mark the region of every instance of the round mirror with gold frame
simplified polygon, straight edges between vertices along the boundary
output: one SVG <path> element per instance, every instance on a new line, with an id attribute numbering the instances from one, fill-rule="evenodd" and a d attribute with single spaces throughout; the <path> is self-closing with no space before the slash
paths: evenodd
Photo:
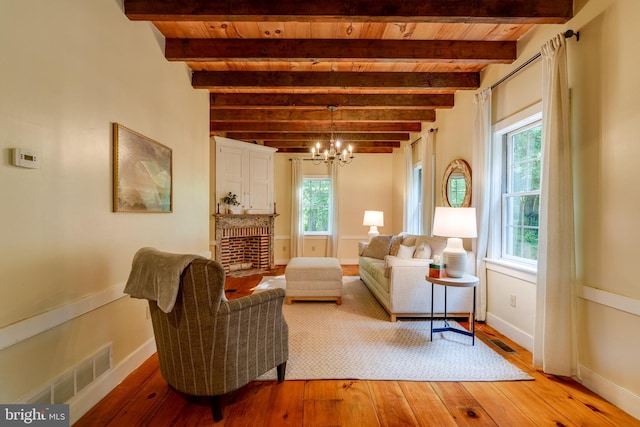
<path id="1" fill-rule="evenodd" d="M 468 163 L 462 159 L 457 159 L 450 162 L 445 171 L 442 184 L 442 197 L 446 206 L 453 207 L 469 207 L 471 204 L 471 169 Z"/>

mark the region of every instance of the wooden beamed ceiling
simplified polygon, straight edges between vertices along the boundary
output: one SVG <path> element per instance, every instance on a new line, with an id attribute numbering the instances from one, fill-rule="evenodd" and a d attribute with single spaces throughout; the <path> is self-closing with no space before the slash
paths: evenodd
<path id="1" fill-rule="evenodd" d="M 565 23 L 573 16 L 573 0 L 380 0 L 365 2 L 359 0 L 285 1 L 256 2 L 251 0 L 124 0 L 125 14 L 132 20 L 151 21 L 165 37 L 165 55 L 168 61 L 184 61 L 192 70 L 192 86 L 210 91 L 210 133 L 278 148 L 282 152 L 307 152 L 316 141 L 327 142 L 332 135 L 353 145 L 358 153 L 389 153 L 436 119 L 437 110 L 453 108 L 457 90 L 476 90 L 480 84 L 480 71 L 489 64 L 509 64 L 517 59 L 517 40 L 536 25 Z M 330 105 L 338 107 L 331 120 Z"/>

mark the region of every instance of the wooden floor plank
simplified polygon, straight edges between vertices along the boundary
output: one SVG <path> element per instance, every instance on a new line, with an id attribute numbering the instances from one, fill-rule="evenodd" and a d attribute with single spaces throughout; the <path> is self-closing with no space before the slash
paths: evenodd
<path id="1" fill-rule="evenodd" d="M 521 411 L 519 410 L 518 406 L 511 401 L 505 396 L 490 382 L 465 382 L 461 384 L 481 406 L 498 426 L 509 427 L 516 426 L 521 427 L 536 426 L 536 424 Z"/>
<path id="2" fill-rule="evenodd" d="M 108 425 L 113 426 L 120 426 L 129 424 L 139 426 L 146 425 L 148 419 L 152 418 L 155 413 L 166 399 L 172 391 L 162 376 L 158 369 L 151 378 L 140 387 L 137 391 L 122 408 L 110 421 Z"/>
<path id="3" fill-rule="evenodd" d="M 420 426 L 456 427 L 457 425 L 454 418 L 435 391 L 429 382 L 417 382 L 401 381 L 399 385 L 416 418 Z"/>
<path id="4" fill-rule="evenodd" d="M 265 422 L 265 415 L 270 409 L 269 405 L 271 400 L 272 387 L 277 383 L 274 382 L 251 382 L 242 388 L 231 393 L 229 397 L 230 401 L 223 401 L 223 417 L 225 421 L 225 427 L 246 427 L 246 420 L 252 420 L 253 425 L 258 426 L 268 425 Z"/>
<path id="5" fill-rule="evenodd" d="M 495 426 L 497 425 L 489 415 L 468 391 L 464 387 L 462 384 L 454 382 L 438 382 L 432 383 L 434 389 L 444 404 L 453 415 L 456 421 L 459 426 Z"/>
<path id="6" fill-rule="evenodd" d="M 581 384 L 571 379 L 549 375 L 544 375 L 546 380 L 564 389 L 576 399 L 580 401 L 601 419 L 603 425 L 626 426 L 640 426 L 640 421 L 632 419 L 627 413 L 622 411 L 617 407 L 599 396 Z"/>
<path id="7" fill-rule="evenodd" d="M 324 380 L 322 381 L 307 381 L 304 396 L 304 426 L 314 426 L 318 425 L 327 426 L 354 426 L 358 425 L 369 426 L 378 426 L 377 415 L 371 397 L 367 381 L 347 380 Z"/>
<path id="8" fill-rule="evenodd" d="M 566 416 L 561 408 L 556 409 L 548 402 L 529 387 L 523 382 L 497 382 L 493 385 L 512 402 L 529 418 L 539 425 L 553 425 L 572 426 L 579 425 L 574 423 Z"/>
<path id="9" fill-rule="evenodd" d="M 156 412 L 152 414 L 147 423 L 147 425 L 155 427 L 179 427 L 183 425 L 180 420 L 184 419 L 183 413 L 189 413 L 193 411 L 193 408 L 189 406 L 189 402 L 186 397 L 174 392 L 169 394 Z"/>
<path id="10" fill-rule="evenodd" d="M 298 426 L 302 425 L 304 403 L 303 398 L 305 385 L 305 381 L 285 381 L 279 384 L 275 383 L 271 388 L 271 395 L 269 403 L 269 409 L 265 416 L 265 425 L 270 426 L 279 426 L 283 427 L 292 426 Z"/>
<path id="11" fill-rule="evenodd" d="M 368 383 L 374 404 L 377 409 L 378 418 L 380 422 L 380 426 L 387 426 L 391 427 L 400 426 L 415 426 L 419 425 L 417 418 L 416 418 L 397 381 L 369 381 Z"/>
<path id="12" fill-rule="evenodd" d="M 580 400 L 575 398 L 573 393 L 570 393 L 568 389 L 563 388 L 548 379 L 546 375 L 538 371 L 530 373 L 537 381 L 535 384 L 531 382 L 525 383 L 529 388 L 548 403 L 555 408 L 562 407 L 565 415 L 575 423 L 579 425 L 601 425 L 605 426 L 612 425 L 601 417 L 588 406 Z"/>

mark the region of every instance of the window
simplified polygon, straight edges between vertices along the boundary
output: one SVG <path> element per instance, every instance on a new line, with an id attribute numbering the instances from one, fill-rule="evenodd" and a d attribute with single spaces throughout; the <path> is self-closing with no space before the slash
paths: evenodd
<path id="1" fill-rule="evenodd" d="M 508 258 L 512 257 L 520 260 L 537 261 L 538 243 L 540 189 L 542 126 L 539 120 L 527 126 L 506 134 L 506 187 L 502 197 L 503 227 L 503 257 Z"/>
<path id="2" fill-rule="evenodd" d="M 305 234 L 325 234 L 329 233 L 330 218 L 331 192 L 331 179 L 327 177 L 303 177 L 303 184 L 302 206 L 303 216 L 303 229 Z"/>
<path id="3" fill-rule="evenodd" d="M 491 213 L 493 217 L 494 231 L 492 235 L 492 257 L 524 266 L 536 267 L 538 257 L 539 212 L 541 188 L 542 144 L 542 119 L 540 110 L 537 106 L 506 122 L 497 124 L 494 131 L 494 160 L 493 181 L 496 188 L 500 188 L 499 194 L 495 193 L 495 203 L 499 204 L 501 209 Z"/>

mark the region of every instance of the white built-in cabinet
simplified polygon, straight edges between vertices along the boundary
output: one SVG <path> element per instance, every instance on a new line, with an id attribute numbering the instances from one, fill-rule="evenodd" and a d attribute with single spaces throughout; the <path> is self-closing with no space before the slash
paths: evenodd
<path id="1" fill-rule="evenodd" d="M 269 214 L 274 213 L 274 154 L 277 149 L 221 137 L 214 136 L 216 155 L 216 198 L 220 206 L 220 213 L 224 213 L 220 199 L 230 192 L 234 193 L 247 214 Z"/>

